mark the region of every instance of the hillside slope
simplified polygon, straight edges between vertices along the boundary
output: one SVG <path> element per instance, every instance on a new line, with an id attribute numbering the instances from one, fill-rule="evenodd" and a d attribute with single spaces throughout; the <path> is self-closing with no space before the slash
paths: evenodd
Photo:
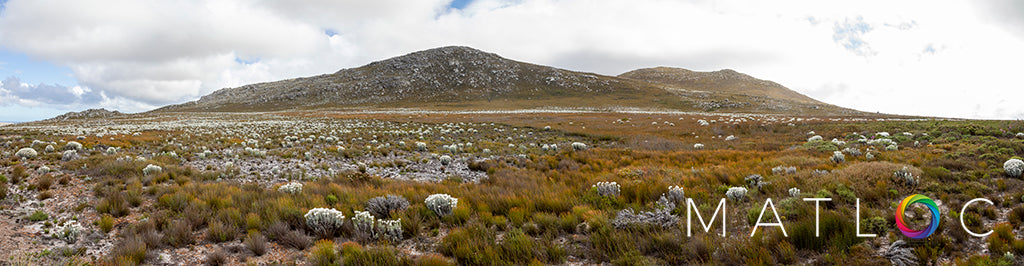
<path id="1" fill-rule="evenodd" d="M 157 109 L 156 111 L 263 111 L 324 109 L 410 108 L 438 110 L 503 110 L 549 108 L 584 108 L 601 110 L 627 108 L 663 110 L 768 113 L 795 113 L 813 115 L 856 115 L 862 113 L 821 103 L 801 95 L 774 98 L 775 94 L 753 93 L 740 93 L 745 88 L 757 89 L 762 87 L 746 86 L 749 82 L 744 79 L 733 81 L 734 77 L 747 76 L 742 74 L 729 75 L 715 83 L 682 86 L 678 84 L 646 77 L 651 75 L 626 75 L 615 77 L 567 70 L 515 61 L 468 47 L 450 46 L 421 51 L 372 63 L 361 67 L 341 70 L 336 73 L 221 89 L 196 101 Z M 715 89 L 714 86 L 735 86 L 735 89 Z"/>
<path id="2" fill-rule="evenodd" d="M 789 89 L 775 82 L 758 79 L 730 69 L 708 72 L 698 72 L 680 68 L 662 67 L 656 67 L 633 70 L 619 75 L 618 77 L 663 84 L 683 89 L 691 90 L 739 94 L 768 97 L 781 100 L 786 100 L 810 104 L 825 104 L 809 97 Z"/>

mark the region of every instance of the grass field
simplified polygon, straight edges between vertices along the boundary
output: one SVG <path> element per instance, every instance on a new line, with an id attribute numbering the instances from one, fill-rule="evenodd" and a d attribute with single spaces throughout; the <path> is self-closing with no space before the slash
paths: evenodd
<path id="1" fill-rule="evenodd" d="M 1004 168 L 1004 162 L 1024 153 L 1024 123 L 1017 121 L 979 121 L 846 117 L 799 117 L 767 115 L 617 112 L 358 112 L 298 111 L 250 114 L 165 113 L 136 115 L 106 120 L 78 120 L 14 125 L 1 128 L 0 209 L 5 223 L 0 223 L 0 248 L 10 251 L 0 261 L 33 264 L 131 264 L 154 263 L 448 265 L 560 264 L 671 265 L 687 264 L 764 265 L 784 264 L 857 265 L 911 261 L 921 264 L 1020 265 L 1024 242 L 1019 235 L 1024 219 L 1024 182 Z M 909 239 L 897 228 L 895 215 L 900 199 L 918 193 L 934 199 L 941 213 L 937 231 L 926 239 Z M 912 229 L 926 228 L 932 217 L 922 205 L 912 205 L 903 216 Z M 712 221 L 709 233 L 693 218 L 689 235 L 687 213 L 695 210 L 707 221 L 723 198 L 727 208 Z M 775 222 L 775 213 L 784 227 L 760 227 L 750 236 L 769 198 L 777 213 L 768 208 L 760 222 Z M 995 205 L 977 204 L 960 214 L 962 206 L 973 198 L 989 198 Z M 973 237 L 961 228 L 961 219 L 972 232 L 995 231 L 987 237 Z M 803 198 L 831 198 L 818 208 Z M 19 149 L 34 148 L 36 156 L 21 158 Z M 448 194 L 458 202 L 447 201 L 433 194 Z M 314 208 L 334 209 L 312 215 Z"/>

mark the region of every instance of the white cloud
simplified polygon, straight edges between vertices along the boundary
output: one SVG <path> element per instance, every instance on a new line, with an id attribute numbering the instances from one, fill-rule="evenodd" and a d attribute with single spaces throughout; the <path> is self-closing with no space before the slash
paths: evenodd
<path id="1" fill-rule="evenodd" d="M 910 1 L 860 1 L 850 4 L 811 0 L 789 1 L 692 1 L 476 0 L 462 10 L 449 9 L 445 0 L 409 1 L 339 1 L 317 0 L 291 1 L 92 1 L 10 0 L 0 16 L 0 45 L 70 67 L 81 88 L 106 97 L 101 105 L 132 112 L 193 99 L 218 89 L 265 81 L 327 73 L 418 50 L 447 45 L 467 45 L 522 61 L 613 75 L 637 68 L 663 65 L 702 70 L 729 68 L 774 81 L 827 102 L 863 110 L 891 113 L 981 118 L 1022 118 L 1024 108 L 1007 99 L 1024 98 L 1015 78 L 1024 61 L 1024 42 L 1019 36 L 1024 23 L 1014 2 L 977 3 L 966 0 Z"/>

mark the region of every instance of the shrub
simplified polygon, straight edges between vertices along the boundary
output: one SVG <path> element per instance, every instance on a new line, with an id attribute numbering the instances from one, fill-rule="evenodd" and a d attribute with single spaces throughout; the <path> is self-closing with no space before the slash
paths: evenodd
<path id="1" fill-rule="evenodd" d="M 162 167 L 151 164 L 148 164 L 143 170 L 143 174 L 146 175 L 154 174 L 159 173 L 163 171 Z"/>
<path id="2" fill-rule="evenodd" d="M 55 229 L 56 233 L 56 237 L 61 240 L 70 245 L 75 243 L 79 238 L 83 229 L 81 225 L 76 221 L 68 221 L 63 226 L 59 226 Z"/>
<path id="3" fill-rule="evenodd" d="M 608 197 L 614 197 L 619 195 L 621 186 L 615 182 L 607 182 L 601 181 L 603 182 L 598 182 L 594 185 L 592 185 L 591 190 L 595 191 L 598 195 Z"/>
<path id="4" fill-rule="evenodd" d="M 332 236 L 339 232 L 343 225 L 345 218 L 342 212 L 335 209 L 319 208 L 315 208 L 308 211 L 304 216 L 306 220 L 307 227 L 320 237 L 324 238 Z"/>
<path id="5" fill-rule="evenodd" d="M 37 156 L 38 152 L 32 148 L 22 148 L 15 153 L 16 156 L 21 158 L 24 159 L 31 159 Z"/>
<path id="6" fill-rule="evenodd" d="M 788 192 L 791 197 L 799 197 L 801 192 L 800 189 L 794 187 L 789 189 Z"/>
<path id="7" fill-rule="evenodd" d="M 64 148 L 66 150 L 74 150 L 76 151 L 81 150 L 83 149 L 83 145 L 80 143 L 75 141 L 71 141 L 67 143 L 66 144 Z"/>
<path id="8" fill-rule="evenodd" d="M 252 252 L 257 256 L 261 256 L 266 253 L 267 249 L 267 245 L 265 237 L 257 231 L 250 231 L 246 237 L 244 241 L 246 248 Z"/>
<path id="9" fill-rule="evenodd" d="M 282 245 L 291 247 L 295 248 L 299 250 L 304 250 L 309 247 L 312 243 L 310 237 L 299 231 L 294 230 L 288 231 L 282 235 L 279 236 L 276 241 Z"/>
<path id="10" fill-rule="evenodd" d="M 631 207 L 618 212 L 616 218 L 612 221 L 612 225 L 618 229 L 625 229 L 641 227 L 656 227 L 669 228 L 678 225 L 679 218 L 670 212 L 676 207 L 675 203 L 662 196 L 659 201 L 657 207 L 654 211 L 644 212 L 635 212 Z"/>
<path id="11" fill-rule="evenodd" d="M 41 210 L 37 210 L 32 214 L 26 217 L 26 219 L 33 222 L 37 222 L 46 220 L 50 217 L 49 216 L 46 212 Z"/>
<path id="12" fill-rule="evenodd" d="M 892 265 L 898 265 L 902 266 L 907 265 L 918 265 L 917 260 L 917 256 L 913 254 L 913 249 L 906 246 L 906 242 L 902 240 L 897 240 L 890 245 L 885 251 L 883 255 L 885 258 L 889 259 Z"/>
<path id="13" fill-rule="evenodd" d="M 140 236 L 129 236 L 116 243 L 111 250 L 110 255 L 117 264 L 138 265 L 145 261 L 148 250 L 147 245 Z"/>
<path id="14" fill-rule="evenodd" d="M 422 151 L 427 151 L 427 144 L 423 142 L 416 142 L 415 145 L 416 143 L 417 150 Z"/>
<path id="15" fill-rule="evenodd" d="M 225 265 L 227 262 L 227 255 L 225 251 L 221 248 L 217 248 L 212 252 L 207 255 L 205 261 L 205 265 L 217 266 L 221 265 Z"/>
<path id="16" fill-rule="evenodd" d="M 749 187 L 754 188 L 756 188 L 755 187 L 759 189 L 768 184 L 770 182 L 764 181 L 764 180 L 763 176 L 757 174 L 753 174 L 753 175 L 748 176 L 744 179 L 748 184 Z"/>
<path id="17" fill-rule="evenodd" d="M 663 197 L 675 203 L 680 203 L 685 201 L 685 195 L 684 190 L 682 187 L 678 186 L 670 186 L 668 187 L 669 191 L 667 193 L 663 194 Z"/>
<path id="18" fill-rule="evenodd" d="M 404 197 L 388 194 L 390 195 L 376 197 L 369 200 L 366 204 L 366 210 L 375 217 L 379 219 L 390 218 L 390 213 L 393 211 L 399 211 L 407 209 L 409 207 L 409 203 Z"/>
<path id="19" fill-rule="evenodd" d="M 693 148 L 699 150 L 704 149 L 705 145 L 700 143 L 697 143 L 693 145 Z"/>
<path id="20" fill-rule="evenodd" d="M 335 249 L 333 240 L 318 240 L 307 258 L 309 265 L 325 266 L 330 265 L 341 265 L 341 258 Z"/>
<path id="21" fill-rule="evenodd" d="M 725 141 L 733 141 L 738 139 L 739 138 L 732 135 L 730 135 L 725 138 Z"/>
<path id="22" fill-rule="evenodd" d="M 8 187 L 9 185 L 5 182 L 0 182 L 0 200 L 1 200 L 5 199 L 8 193 Z"/>
<path id="23" fill-rule="evenodd" d="M 845 161 L 845 156 L 842 152 L 838 151 L 834 151 L 832 156 L 831 158 L 832 162 L 839 163 L 844 163 Z"/>
<path id="24" fill-rule="evenodd" d="M 64 161 L 71 161 L 79 158 L 77 151 L 73 150 L 66 150 L 68 151 L 64 151 L 62 154 L 61 160 Z"/>
<path id="25" fill-rule="evenodd" d="M 217 243 L 229 241 L 234 240 L 236 233 L 236 229 L 230 224 L 226 225 L 218 221 L 214 221 L 209 224 L 208 230 L 206 235 L 206 239 L 211 242 Z"/>
<path id="26" fill-rule="evenodd" d="M 109 233 L 113 228 L 114 224 L 114 217 L 111 216 L 107 214 L 105 214 L 100 218 L 99 222 L 99 226 L 101 230 L 105 233 Z"/>
<path id="27" fill-rule="evenodd" d="M 458 203 L 458 199 L 451 196 L 447 194 L 432 194 L 425 199 L 426 206 L 436 214 L 442 217 L 447 216 L 452 214 Z"/>
<path id="28" fill-rule="evenodd" d="M 574 142 L 570 144 L 574 151 L 582 151 L 588 149 L 588 147 L 586 144 L 579 142 Z"/>
<path id="29" fill-rule="evenodd" d="M 823 141 L 823 137 L 819 135 L 815 135 L 809 138 L 808 138 L 807 142 L 822 141 Z"/>
<path id="30" fill-rule="evenodd" d="M 788 167 L 780 166 L 779 166 L 772 168 L 772 171 L 773 175 L 794 174 L 796 173 L 797 169 L 797 168 L 792 166 Z"/>
<path id="31" fill-rule="evenodd" d="M 372 215 L 365 211 L 354 211 L 354 215 L 352 218 L 352 225 L 355 231 L 357 237 L 364 240 L 368 240 L 372 238 L 373 234 L 373 229 L 374 219 Z"/>
<path id="32" fill-rule="evenodd" d="M 1020 177 L 1024 171 L 1024 161 L 1014 158 L 1015 159 L 1010 159 L 1005 162 L 1003 166 L 1005 171 L 1009 176 L 1014 177 Z"/>
<path id="33" fill-rule="evenodd" d="M 163 239 L 165 243 L 173 247 L 181 247 L 192 244 L 194 240 L 192 228 L 187 221 L 183 220 L 179 220 L 171 223 L 165 230 Z"/>
<path id="34" fill-rule="evenodd" d="M 741 201 L 745 199 L 746 197 L 747 189 L 742 187 L 732 187 L 727 190 L 726 195 L 727 198 L 733 201 Z"/>
<path id="35" fill-rule="evenodd" d="M 106 154 L 109 155 L 116 155 L 117 149 L 118 148 L 112 147 L 108 147 L 106 151 Z"/>
<path id="36" fill-rule="evenodd" d="M 442 165 L 448 165 L 453 161 L 452 157 L 451 157 L 447 155 L 444 155 L 439 157 L 439 160 Z"/>
<path id="37" fill-rule="evenodd" d="M 52 145 L 47 145 L 44 149 L 45 152 L 47 153 L 51 153 L 55 151 L 55 147 Z"/>
<path id="38" fill-rule="evenodd" d="M 894 177 L 897 184 L 901 184 L 913 187 L 918 185 L 918 178 L 914 176 L 910 171 L 908 167 L 904 166 L 903 168 L 894 172 Z"/>
<path id="39" fill-rule="evenodd" d="M 38 191 L 42 191 L 50 189 L 53 183 L 53 179 L 52 176 L 48 175 L 43 175 L 36 180 L 36 188 Z"/>
<path id="40" fill-rule="evenodd" d="M 278 191 L 285 193 L 291 194 L 295 195 L 301 193 L 303 186 L 301 183 L 297 182 L 290 182 L 290 183 L 283 185 L 282 186 L 278 188 Z"/>

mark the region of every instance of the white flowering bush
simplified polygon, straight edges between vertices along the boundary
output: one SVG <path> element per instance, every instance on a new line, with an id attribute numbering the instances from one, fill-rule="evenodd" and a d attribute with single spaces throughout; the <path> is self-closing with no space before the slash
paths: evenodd
<path id="1" fill-rule="evenodd" d="M 352 224 L 354 229 L 357 236 L 364 239 L 370 239 L 373 235 L 373 227 L 375 219 L 369 212 L 365 211 L 354 211 L 354 215 L 352 218 Z"/>
<path id="2" fill-rule="evenodd" d="M 43 174 L 49 173 L 52 170 L 49 167 L 45 166 L 40 166 L 37 170 L 38 173 Z"/>
<path id="3" fill-rule="evenodd" d="M 1024 138 L 1024 132 L 1018 132 L 1016 135 L 1017 138 Z"/>
<path id="4" fill-rule="evenodd" d="M 781 165 L 776 167 L 772 168 L 772 173 L 775 175 L 791 174 L 795 174 L 797 170 L 797 168 L 793 166 L 786 167 Z"/>
<path id="5" fill-rule="evenodd" d="M 679 186 L 670 186 L 668 187 L 669 191 L 663 196 L 667 199 L 674 202 L 684 202 L 685 200 L 685 195 L 684 188 Z"/>
<path id="6" fill-rule="evenodd" d="M 80 143 L 75 141 L 71 141 L 67 143 L 66 144 L 64 148 L 66 150 L 81 150 L 83 149 L 83 145 Z"/>
<path id="7" fill-rule="evenodd" d="M 304 216 L 308 228 L 318 235 L 324 237 L 332 236 L 341 230 L 344 223 L 345 217 L 342 212 L 335 209 L 321 208 L 315 208 L 308 211 Z"/>
<path id="8" fill-rule="evenodd" d="M 401 224 L 401 219 L 389 220 L 378 219 L 375 224 L 374 237 L 376 239 L 380 239 L 385 240 L 389 242 L 394 243 L 401 241 L 403 232 Z"/>
<path id="9" fill-rule="evenodd" d="M 143 169 L 143 171 L 144 175 L 148 175 L 155 174 L 159 173 L 163 171 L 162 167 L 156 165 L 150 164 Z"/>
<path id="10" fill-rule="evenodd" d="M 801 192 L 801 190 L 797 188 L 794 187 L 789 189 L 788 192 L 791 197 L 799 197 Z"/>
<path id="11" fill-rule="evenodd" d="M 615 182 L 608 182 L 602 181 L 597 183 L 593 185 L 591 189 L 595 191 L 598 195 L 603 196 L 613 197 L 619 195 L 620 191 L 620 185 Z"/>
<path id="12" fill-rule="evenodd" d="M 54 236 L 59 239 L 70 245 L 76 243 L 79 239 L 81 235 L 84 228 L 76 221 L 70 221 L 61 226 L 57 226 L 54 231 Z"/>
<path id="13" fill-rule="evenodd" d="M 848 147 L 843 149 L 843 152 L 852 156 L 857 157 L 861 156 L 862 155 L 862 151 L 861 153 L 860 149 Z"/>
<path id="14" fill-rule="evenodd" d="M 726 197 L 730 200 L 735 201 L 741 201 L 745 199 L 746 197 L 747 189 L 742 187 L 732 187 L 728 189 L 726 193 Z"/>
<path id="15" fill-rule="evenodd" d="M 876 157 L 871 153 L 869 152 L 865 154 L 865 159 L 870 160 L 872 160 Z"/>
<path id="16" fill-rule="evenodd" d="M 700 119 L 702 120 L 698 120 L 698 124 L 701 126 L 708 126 L 709 124 L 706 120 Z"/>
<path id="17" fill-rule="evenodd" d="M 751 188 L 755 188 L 755 187 L 759 189 L 768 184 L 769 182 L 765 181 L 763 177 L 761 175 L 757 174 L 753 174 L 751 175 L 746 177 L 745 180 Z"/>
<path id="18" fill-rule="evenodd" d="M 580 142 L 573 142 L 571 145 L 572 149 L 576 151 L 582 151 L 587 149 L 589 147 L 585 144 Z"/>
<path id="19" fill-rule="evenodd" d="M 698 150 L 703 149 L 704 149 L 705 145 L 700 143 L 697 143 L 693 145 L 693 148 Z"/>
<path id="20" fill-rule="evenodd" d="M 1004 164 L 1004 170 L 1008 176 L 1015 177 L 1020 177 L 1024 171 L 1024 161 L 1014 158 L 1007 160 Z"/>
<path id="21" fill-rule="evenodd" d="M 47 145 L 44 149 L 44 150 L 46 153 L 50 153 L 55 151 L 55 149 L 53 145 Z"/>
<path id="22" fill-rule="evenodd" d="M 427 151 L 427 144 L 423 142 L 417 142 L 415 143 L 417 150 L 422 151 Z"/>
<path id="23" fill-rule="evenodd" d="M 910 172 L 908 167 L 904 166 L 903 168 L 894 172 L 894 177 L 897 182 L 909 186 L 916 186 L 918 183 L 918 178 L 916 177 Z"/>
<path id="24" fill-rule="evenodd" d="M 442 165 L 449 165 L 453 161 L 452 157 L 451 157 L 447 155 L 442 155 L 444 156 L 439 157 L 439 160 Z"/>
<path id="25" fill-rule="evenodd" d="M 74 160 L 79 158 L 77 151 L 73 150 L 67 150 L 62 153 L 61 160 L 64 161 L 69 161 Z"/>
<path id="26" fill-rule="evenodd" d="M 823 141 L 823 137 L 819 135 L 815 135 L 809 138 L 808 138 L 807 142 L 822 141 Z"/>
<path id="27" fill-rule="evenodd" d="M 31 159 L 37 156 L 38 156 L 38 152 L 35 149 L 31 148 L 23 148 L 18 150 L 15 154 L 17 156 L 23 159 Z"/>
<path id="28" fill-rule="evenodd" d="M 447 194 L 432 194 L 425 199 L 426 206 L 436 214 L 443 217 L 446 216 L 451 215 L 454 210 L 457 206 L 458 199 L 451 196 Z"/>
<path id="29" fill-rule="evenodd" d="M 109 155 L 116 155 L 117 151 L 117 148 L 113 147 L 108 147 L 106 151 L 106 154 Z"/>
<path id="30" fill-rule="evenodd" d="M 733 136 L 735 135 L 730 135 L 725 138 L 725 141 L 733 141 L 738 139 L 738 137 Z"/>
<path id="31" fill-rule="evenodd" d="M 845 161 L 845 155 L 840 151 L 834 151 L 832 156 L 831 159 L 833 162 L 838 163 L 844 163 Z"/>
<path id="32" fill-rule="evenodd" d="M 303 186 L 301 183 L 297 182 L 290 182 L 290 183 L 283 185 L 277 189 L 279 190 L 277 191 L 281 192 L 295 195 L 301 193 Z"/>
<path id="33" fill-rule="evenodd" d="M 898 150 L 898 145 L 894 143 L 887 145 L 885 149 L 887 151 L 894 151 Z"/>

